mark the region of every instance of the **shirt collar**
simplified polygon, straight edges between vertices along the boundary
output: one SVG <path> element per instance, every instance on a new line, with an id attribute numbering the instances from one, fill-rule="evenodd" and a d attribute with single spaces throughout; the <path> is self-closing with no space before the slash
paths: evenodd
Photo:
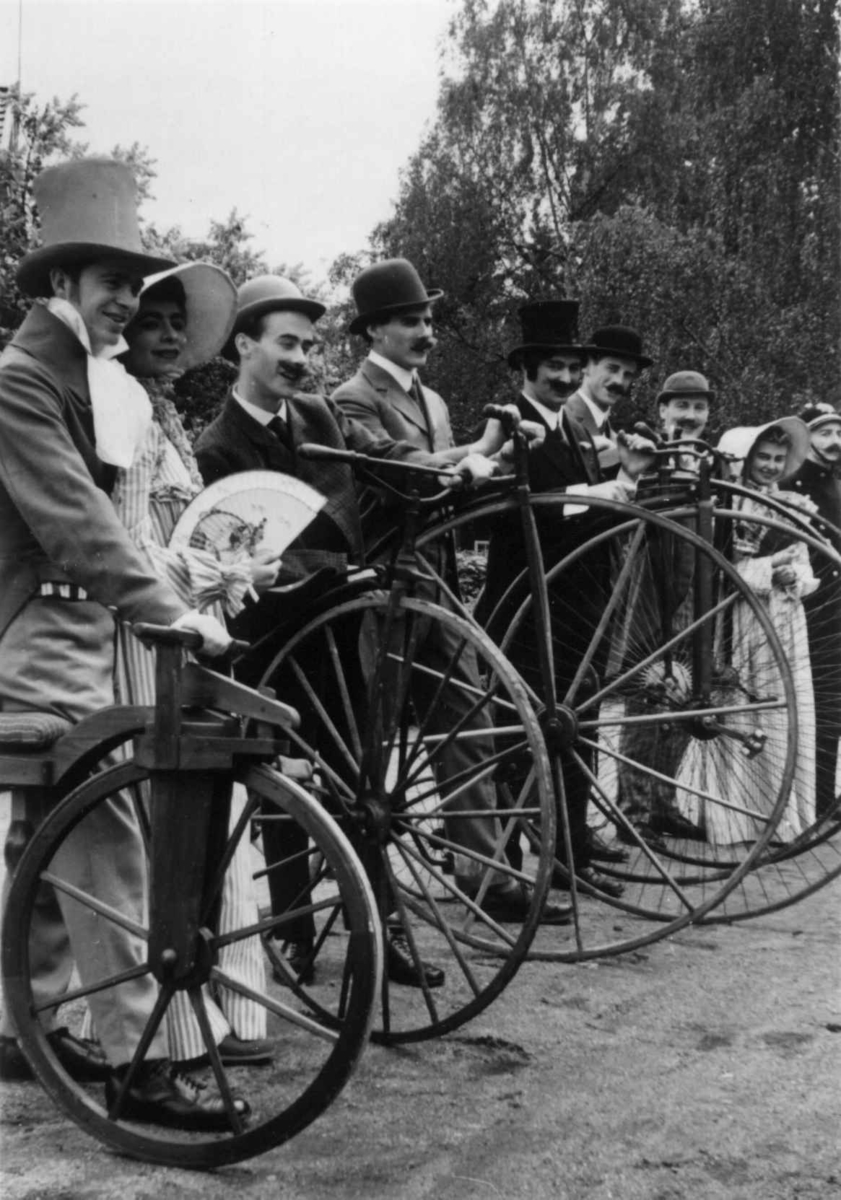
<path id="1" fill-rule="evenodd" d="M 406 369 L 379 354 L 371 349 L 368 356 L 368 360 L 388 373 L 407 393 L 411 392 L 415 377 L 414 372 Z"/>
<path id="2" fill-rule="evenodd" d="M 282 400 L 280 407 L 275 413 L 269 412 L 245 400 L 234 385 L 232 389 L 233 399 L 254 419 L 263 426 L 267 426 L 276 417 L 286 421 L 286 401 Z"/>
<path id="3" fill-rule="evenodd" d="M 554 430 L 560 426 L 562 408 L 552 409 L 542 403 L 533 397 L 527 395 L 525 391 L 521 394 L 531 406 L 538 412 L 545 422 L 550 430 Z"/>

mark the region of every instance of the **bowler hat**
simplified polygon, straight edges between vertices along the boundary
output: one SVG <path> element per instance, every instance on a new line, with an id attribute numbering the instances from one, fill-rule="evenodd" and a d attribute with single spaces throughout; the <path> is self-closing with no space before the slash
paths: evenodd
<path id="1" fill-rule="evenodd" d="M 149 277 L 144 282 L 140 300 L 141 311 L 146 296 L 157 286 L 174 279 L 183 287 L 186 304 L 186 343 L 178 362 L 179 367 L 186 370 L 207 362 L 220 352 L 230 336 L 237 310 L 237 291 L 229 275 L 216 265 L 202 262 L 189 262 Z M 126 331 L 127 340 L 131 343 L 131 324 Z"/>
<path id="2" fill-rule="evenodd" d="M 577 330 L 578 300 L 546 300 L 529 303 L 518 310 L 522 334 L 522 342 L 511 350 L 506 358 L 510 367 L 515 368 L 521 364 L 521 353 L 526 350 L 537 350 L 549 352 L 568 352 L 583 355 L 583 349 L 578 341 Z"/>
<path id="3" fill-rule="evenodd" d="M 32 296 L 51 295 L 50 271 L 57 267 L 76 267 L 104 258 L 121 258 L 141 276 L 173 266 L 174 260 L 145 253 L 140 236 L 137 210 L 136 183 L 130 167 L 122 162 L 105 158 L 89 158 L 62 163 L 45 169 L 34 181 L 33 191 L 40 218 L 43 245 L 27 254 L 18 265 L 16 276 L 19 289 Z"/>
<path id="4" fill-rule="evenodd" d="M 352 291 L 358 314 L 349 325 L 349 332 L 353 334 L 364 334 L 367 325 L 379 317 L 426 305 L 440 298 L 444 293 L 439 289 L 427 290 L 413 265 L 407 259 L 395 258 L 375 263 L 363 270 L 353 282 Z"/>
<path id="5" fill-rule="evenodd" d="M 235 362 L 237 358 L 234 343 L 235 336 L 245 325 L 264 314 L 276 311 L 287 311 L 300 312 L 316 322 L 326 311 L 326 306 L 318 301 L 304 297 L 297 285 L 291 280 L 282 276 L 269 274 L 256 277 L 242 284 L 237 291 L 237 311 L 231 335 L 222 351 L 225 357 Z"/>
<path id="6" fill-rule="evenodd" d="M 628 327 L 617 325 L 602 327 L 594 331 L 590 342 L 582 348 L 591 357 L 612 356 L 634 360 L 642 370 L 651 366 L 653 360 L 642 353 L 642 339 L 636 331 Z"/>
<path id="7" fill-rule="evenodd" d="M 810 431 L 815 430 L 827 424 L 834 422 L 841 422 L 841 414 L 833 406 L 826 402 L 818 402 L 803 407 L 798 414 L 799 418 L 806 423 Z"/>
<path id="8" fill-rule="evenodd" d="M 675 398 L 694 396 L 704 396 L 711 402 L 715 397 L 715 392 L 710 389 L 707 379 L 699 372 L 688 370 L 684 370 L 672 374 L 664 381 L 663 388 L 656 398 L 657 404 Z"/>

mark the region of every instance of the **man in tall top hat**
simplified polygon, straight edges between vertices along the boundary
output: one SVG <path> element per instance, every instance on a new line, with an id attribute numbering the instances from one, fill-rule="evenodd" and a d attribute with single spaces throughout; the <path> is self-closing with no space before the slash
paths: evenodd
<path id="1" fill-rule="evenodd" d="M 443 294 L 439 289 L 427 290 L 414 266 L 407 259 L 397 258 L 377 262 L 361 272 L 351 285 L 357 313 L 348 330 L 365 339 L 370 351 L 357 372 L 334 392 L 332 397 L 343 412 L 377 438 L 400 438 L 423 452 L 452 455 L 454 461 L 471 461 L 467 456 L 493 454 L 502 446 L 503 434 L 498 421 L 489 422 L 478 441 L 457 447 L 454 442 L 447 405 L 439 394 L 422 384 L 419 374 L 435 345 L 432 306 Z M 486 714 L 469 715 L 478 683 L 478 665 L 472 648 L 465 648 L 445 697 L 431 697 L 437 711 L 428 720 L 429 729 L 446 733 L 448 727 L 470 722 L 469 728 L 490 728 Z M 482 906 L 499 920 L 522 921 L 527 917 L 532 900 L 528 886 L 500 878 L 489 890 Z M 442 757 L 440 782 L 459 777 L 479 760 L 493 756 L 491 737 L 452 740 Z M 495 823 L 486 817 L 459 821 L 453 840 L 487 857 L 494 857 Z M 422 660 L 439 668 L 452 660 L 458 638 L 450 629 L 431 622 L 421 650 Z M 365 537 L 370 548 L 395 527 L 393 506 L 370 496 L 366 508 Z M 462 790 L 458 805 L 489 813 L 496 807 L 495 783 L 487 777 Z M 453 546 L 446 544 L 424 549 L 434 568 L 456 586 Z M 456 857 L 455 871 L 458 882 L 469 894 L 473 888 L 468 855 Z M 431 581 L 416 585 L 418 594 L 445 606 L 450 603 L 444 591 Z M 545 923 L 565 923 L 569 914 L 564 906 L 546 905 L 541 917 Z M 430 704 L 430 697 L 415 698 L 422 710 Z"/>
<path id="2" fill-rule="evenodd" d="M 208 652 L 220 653 L 230 640 L 218 621 L 189 610 L 156 575 L 119 520 L 108 497 L 118 467 L 129 465 L 152 417 L 147 395 L 112 358 L 126 349 L 121 332 L 136 311 L 144 275 L 174 264 L 143 252 L 137 220 L 135 184 L 129 167 L 112 160 L 87 159 L 47 168 L 34 183 L 45 243 L 22 259 L 16 276 L 22 291 L 47 302 L 35 305 L 0 359 L 0 716 L 14 713 L 19 723 L 30 713 L 32 736 L 54 737 L 74 723 L 112 703 L 114 619 L 155 622 L 201 632 Z M 37 1003 L 63 995 L 75 960 L 82 982 L 119 975 L 146 961 L 144 942 L 62 895 L 33 927 L 32 984 Z M 143 842 L 131 801 L 119 797 L 99 806 L 62 848 L 64 878 L 142 925 L 146 902 Z M 158 989 L 146 972 L 116 988 L 87 997 L 103 1052 L 59 1029 L 49 1036 L 59 1060 L 78 1078 L 104 1078 L 114 1087 L 111 1068 L 128 1064 L 149 1021 Z M 162 1031 L 158 1032 L 126 1098 L 122 1115 L 161 1123 L 205 1128 L 228 1127 L 220 1098 L 203 1101 L 191 1081 L 172 1072 Z M 21 1078 L 28 1071 L 7 1025 L 0 1040 L 0 1076 Z M 35 826 L 51 800 L 34 787 L 15 799 L 17 815 Z"/>
<path id="3" fill-rule="evenodd" d="M 623 436 L 617 447 L 616 459 L 623 461 L 620 478 L 606 479 L 601 468 L 591 427 L 570 412 L 571 400 L 581 383 L 585 350 L 577 338 L 578 301 L 546 299 L 520 308 L 521 340 L 508 354 L 508 365 L 519 372 L 521 390 L 516 402 L 522 418 L 540 422 L 546 429 L 545 439 L 529 451 L 529 479 L 534 492 L 571 488 L 618 499 L 629 499 L 637 477 L 650 461 L 650 444 L 636 435 Z M 571 682 L 604 603 L 609 582 L 608 562 L 595 554 L 579 565 L 579 587 L 564 576 L 564 592 L 571 587 L 577 599 L 574 614 L 568 604 L 553 603 L 553 638 L 560 651 L 555 666 L 560 693 Z M 609 848 L 586 825 L 589 782 L 570 756 L 565 754 L 563 765 L 573 856 L 579 881 L 615 896 L 622 887 L 593 870 L 592 861 L 622 861 L 624 852 Z M 499 520 L 490 532 L 486 586 L 479 612 L 487 620 L 509 587 L 526 568 L 527 560 L 519 519 L 516 515 Z M 546 568 L 560 561 L 592 534 L 592 518 L 586 513 L 566 516 L 559 523 L 554 512 L 548 520 L 535 513 Z M 510 652 L 517 668 L 539 693 L 541 685 L 532 632 L 527 629 Z M 565 873 L 557 872 L 557 883 L 566 886 Z M 559 844 L 558 859 L 566 857 Z"/>
<path id="4" fill-rule="evenodd" d="M 841 721 L 841 572 L 825 555 L 816 555 L 813 564 L 819 583 L 818 589 L 804 600 L 809 638 L 816 720 L 816 812 L 819 817 L 833 811 L 837 796 L 836 779 Z M 817 507 L 816 526 L 819 534 L 827 538 L 837 553 L 841 553 L 841 414 L 828 404 L 822 402 L 804 407 L 797 415 L 808 425 L 810 437 L 809 455 L 798 470 L 781 481 L 780 488 L 797 491 L 809 497 Z"/>
<path id="5" fill-rule="evenodd" d="M 631 387 L 642 371 L 652 365 L 652 360 L 642 352 L 642 339 L 636 331 L 625 326 L 615 325 L 601 327 L 595 331 L 589 343 L 583 347 L 585 365 L 580 386 L 567 402 L 567 410 L 570 416 L 578 420 L 597 441 L 599 460 L 602 470 L 612 470 L 619 462 L 616 434 L 611 422 L 611 414 L 616 404 L 630 395 Z"/>

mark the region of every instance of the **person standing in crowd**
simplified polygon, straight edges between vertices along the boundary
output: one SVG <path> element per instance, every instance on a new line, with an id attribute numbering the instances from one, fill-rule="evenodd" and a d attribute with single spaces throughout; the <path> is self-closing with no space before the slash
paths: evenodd
<path id="1" fill-rule="evenodd" d="M 586 424 L 570 411 L 572 397 L 582 395 L 582 374 L 586 351 L 577 338 L 578 301 L 546 299 L 520 308 L 521 342 L 508 353 L 508 364 L 520 374 L 520 393 L 515 401 L 523 419 L 539 422 L 545 428 L 545 439 L 529 450 L 529 478 L 533 492 L 569 489 L 626 501 L 633 496 L 636 478 L 651 463 L 651 444 L 637 435 L 617 438 L 614 479 L 605 479 L 596 449 L 592 414 Z M 610 563 L 599 554 L 580 560 L 558 588 L 549 590 L 558 698 L 562 700 L 574 678 L 607 597 L 610 581 Z M 621 894 L 621 885 L 599 873 L 592 863 L 624 861 L 625 852 L 608 846 L 587 824 L 589 776 L 576 762 L 572 753 L 564 751 L 562 762 L 575 874 L 581 883 L 614 896 Z M 487 621 L 507 590 L 526 568 L 526 553 L 519 517 L 515 514 L 497 521 L 489 531 L 488 567 L 485 587 L 478 610 L 480 618 Z M 545 567 L 549 569 L 592 535 L 593 516 L 586 512 L 566 516 L 558 523 L 554 510 L 550 519 L 535 512 Z M 538 693 L 542 687 L 535 653 L 535 631 L 527 623 L 509 652 L 515 666 Z M 584 748 L 575 747 L 590 772 L 593 768 L 593 756 Z M 566 873 L 558 870 L 554 877 L 557 886 L 568 887 Z M 558 860 L 566 860 L 559 824 Z M 621 375 L 624 364 L 614 364 Z M 595 390 L 602 395 L 600 382 Z"/>
<path id="2" fill-rule="evenodd" d="M 703 833 L 680 809 L 673 783 L 654 777 L 653 771 L 673 780 L 691 739 L 687 725 L 655 724 L 624 727 L 618 751 L 628 762 L 620 761 L 615 770 L 620 808 L 651 845 L 662 836 L 703 841 Z M 640 571 L 630 587 L 634 596 L 616 645 L 617 654 L 624 653 L 625 636 L 632 628 L 639 657 L 689 625 L 692 619 L 692 588 L 695 560 L 693 547 L 661 530 L 651 529 L 647 533 L 647 556 L 640 559 Z M 704 375 L 688 368 L 669 375 L 656 399 L 659 431 L 666 441 L 703 438 L 715 394 Z M 625 715 L 641 717 L 661 702 L 659 673 L 651 686 L 626 699 Z M 689 452 L 673 456 L 673 465 L 683 474 L 697 475 L 699 464 L 697 455 Z M 674 664 L 674 688 L 683 688 L 691 665 L 679 659 Z M 640 479 L 639 495 L 644 495 L 649 485 L 659 488 L 656 475 Z M 619 839 L 635 845 L 635 838 L 621 827 L 617 828 Z M 651 770 L 635 771 L 634 761 Z"/>
<path id="3" fill-rule="evenodd" d="M 152 414 L 146 392 L 112 359 L 125 348 L 121 335 L 136 311 L 144 274 L 174 265 L 143 252 L 138 229 L 134 178 L 127 165 L 106 159 L 84 159 L 47 168 L 35 181 L 34 192 L 42 224 L 43 245 L 22 258 L 16 277 L 22 292 L 45 300 L 34 306 L 0 360 L 0 712 L 56 715 L 67 726 L 114 703 L 114 612 L 122 621 L 147 621 L 200 632 L 208 653 L 221 653 L 231 641 L 219 621 L 190 609 L 154 572 L 117 517 L 109 496 L 118 467 L 130 466 Z M 36 1004 L 64 993 L 75 961 L 82 983 L 121 974 L 145 962 L 146 944 L 115 922 L 102 924 L 91 910 L 60 895 L 33 928 L 32 987 Z M 130 797 L 120 795 L 99 806 L 61 846 L 63 877 L 142 925 L 147 896 L 142 836 Z M 49 1036 L 56 1054 L 72 1074 L 85 1078 L 106 1076 L 106 1095 L 110 1099 L 152 1016 L 158 985 L 145 971 L 116 988 L 90 994 L 89 1004 L 106 1063 L 93 1048 L 57 1028 Z M 213 1129 L 229 1127 L 222 1099 L 172 1067 L 164 1029 L 159 1028 L 124 1100 L 123 1116 L 161 1124 Z M 6 1023 L 0 1040 L 0 1075 L 20 1078 L 27 1066 Z M 33 788 L 25 798 L 25 817 L 35 826 L 43 816 L 50 799 Z"/>
<path id="4" fill-rule="evenodd" d="M 838 794 L 837 783 L 838 746 L 841 735 L 841 578 L 838 567 L 820 555 L 814 565 L 820 586 L 804 602 L 809 636 L 816 719 L 816 811 L 819 818 L 834 810 Z M 810 441 L 808 456 L 799 468 L 781 481 L 781 488 L 808 497 L 817 508 L 816 527 L 818 534 L 826 538 L 836 552 L 841 553 L 841 415 L 829 404 L 821 403 L 804 407 L 798 415 L 808 426 Z"/>
<path id="5" fill-rule="evenodd" d="M 332 398 L 341 411 L 377 439 L 394 438 L 430 454 L 493 453 L 500 448 L 503 435 L 496 421 L 488 422 L 477 442 L 455 448 L 447 405 L 440 395 L 423 384 L 419 374 L 435 345 L 432 305 L 443 295 L 439 290 L 428 291 L 411 262 L 398 258 L 380 261 L 361 271 L 351 286 L 357 311 L 348 331 L 365 339 L 370 351 L 356 373 L 334 391 Z M 430 733 L 444 732 L 469 720 L 472 728 L 489 728 L 487 713 L 469 715 L 479 683 L 475 651 L 465 646 L 445 696 L 415 697 L 422 712 L 434 701 L 437 710 L 425 720 Z M 489 888 L 482 907 L 497 920 L 517 922 L 525 920 L 532 902 L 529 885 L 501 878 Z M 439 784 L 457 778 L 494 753 L 489 737 L 451 740 L 439 768 Z M 493 821 L 480 817 L 452 821 L 452 839 L 486 857 L 493 857 L 498 832 Z M 440 670 L 447 670 L 457 649 L 457 635 L 437 623 L 429 623 L 418 660 Z M 365 541 L 370 548 L 395 527 L 393 504 L 372 498 L 365 504 Z M 458 806 L 491 813 L 497 804 L 494 780 L 482 778 L 459 794 Z M 433 568 L 457 589 L 453 544 L 429 547 Z M 475 873 L 469 856 L 456 855 L 455 880 L 468 895 L 476 894 Z M 450 600 L 433 580 L 416 582 L 416 595 L 447 606 Z M 570 916 L 563 906 L 547 905 L 542 912 L 543 923 L 562 923 Z M 367 630 L 369 637 L 376 638 L 381 631 Z"/>
<path id="6" fill-rule="evenodd" d="M 175 404 L 172 384 L 184 371 L 210 360 L 228 340 L 236 312 L 236 289 L 227 274 L 207 263 L 189 263 L 145 281 L 138 312 L 124 332 L 129 349 L 121 359 L 127 370 L 143 384 L 151 400 L 153 419 L 146 439 L 129 468 L 119 470 L 113 494 L 114 507 L 135 542 L 184 602 L 222 617 L 241 613 L 247 589 L 260 593 L 274 583 L 280 563 L 271 548 L 226 566 L 207 551 L 169 549 L 170 538 L 184 509 L 202 488 L 202 479 Z M 216 1004 L 205 987 L 204 1000 L 211 1029 L 224 1065 L 262 1065 L 272 1060 L 271 1044 L 266 1041 L 266 1011 L 262 1006 L 222 986 Z M 155 694 L 155 655 L 122 625 L 117 634 L 116 689 L 122 703 L 152 705 Z M 258 913 L 251 875 L 249 840 L 241 838 L 223 882 L 219 920 L 220 934 L 257 923 Z M 175 1061 L 196 1060 L 207 1053 L 187 992 L 178 991 L 167 1012 L 170 1053 Z M 259 937 L 225 946 L 220 953 L 221 969 L 255 991 L 265 990 L 263 959 Z M 245 797 L 236 788 L 231 807 L 231 825 L 241 816 Z"/>
<path id="7" fill-rule="evenodd" d="M 642 339 L 636 331 L 624 326 L 617 325 L 601 327 L 595 330 L 589 343 L 583 347 L 584 367 L 580 385 L 565 403 L 568 416 L 578 421 L 596 442 L 600 469 L 604 472 L 617 471 L 619 460 L 616 431 L 610 418 L 617 403 L 630 396 L 631 389 L 641 373 L 652 365 L 652 360 L 642 353 Z"/>
<path id="8" fill-rule="evenodd" d="M 733 496 L 732 507 L 740 515 L 734 526 L 732 559 L 740 575 L 767 612 L 792 672 L 797 710 L 797 753 L 790 795 L 774 835 L 779 841 L 791 842 L 815 821 L 815 728 L 813 686 L 803 600 L 818 588 L 805 542 L 754 520 L 759 516 L 781 522 L 779 511 L 762 503 L 764 497 L 790 504 L 804 516 L 815 508 L 802 494 L 781 489 L 778 480 L 798 469 L 808 452 L 809 436 L 804 422 L 790 416 L 757 428 L 739 427 L 724 433 L 717 448 L 734 458 L 734 475 L 750 492 L 750 496 Z M 752 811 L 767 816 L 776 800 L 787 752 L 788 724 L 786 712 L 770 711 L 761 714 L 765 745 L 756 759 L 748 760 L 727 738 L 711 746 L 693 741 L 678 774 L 678 802 L 682 812 L 702 830 L 708 842 L 722 844 L 754 841 L 763 830 L 747 813 L 704 802 L 698 791 L 746 798 Z M 781 694 L 780 676 L 765 634 L 745 601 L 737 601 L 731 615 L 731 655 L 728 661 L 746 694 L 764 696 Z"/>

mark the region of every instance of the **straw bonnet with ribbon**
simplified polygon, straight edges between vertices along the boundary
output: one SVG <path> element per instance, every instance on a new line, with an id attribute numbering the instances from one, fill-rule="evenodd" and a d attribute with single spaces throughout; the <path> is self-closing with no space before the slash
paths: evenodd
<path id="1" fill-rule="evenodd" d="M 439 289 L 428 290 L 422 282 L 415 267 L 407 259 L 395 258 L 375 263 L 363 270 L 352 283 L 352 294 L 358 313 L 348 327 L 350 333 L 364 335 L 367 325 L 381 318 L 430 304 L 442 297 L 444 293 Z"/>
<path id="2" fill-rule="evenodd" d="M 806 424 L 798 417 L 789 416 L 780 418 L 757 427 L 737 427 L 724 433 L 718 444 L 718 450 L 742 461 L 731 464 L 731 470 L 735 477 L 743 473 L 744 464 L 753 450 L 767 432 L 772 429 L 782 429 L 787 437 L 788 443 L 785 467 L 782 474 L 785 478 L 796 471 L 807 457 L 809 449 L 809 430 Z"/>
<path id="3" fill-rule="evenodd" d="M 132 170 L 124 163 L 105 158 L 89 158 L 58 164 L 46 169 L 34 180 L 33 191 L 40 218 L 43 244 L 23 257 L 17 268 L 16 277 L 20 290 L 31 296 L 51 295 L 50 271 L 57 267 L 79 267 L 101 259 L 121 259 L 140 276 L 174 266 L 172 259 L 146 253 L 141 242 L 137 210 L 137 190 Z"/>
<path id="4" fill-rule="evenodd" d="M 642 353 L 642 339 L 636 331 L 626 326 L 613 325 L 599 328 L 595 330 L 589 343 L 584 345 L 583 350 L 588 356 L 598 358 L 608 356 L 629 359 L 637 363 L 641 370 L 652 366 L 653 360 Z"/>
<path id="5" fill-rule="evenodd" d="M 155 289 L 176 280 L 183 290 L 186 307 L 186 342 L 178 363 L 179 368 L 187 370 L 207 362 L 219 353 L 230 337 L 237 314 L 237 291 L 229 275 L 217 265 L 201 262 L 189 262 L 145 278 L 140 300 L 141 310 L 145 299 Z M 129 327 L 127 340 L 131 341 L 131 327 Z"/>
<path id="6" fill-rule="evenodd" d="M 655 399 L 657 403 L 665 403 L 672 399 L 695 397 L 702 397 L 711 402 L 715 399 L 716 393 L 711 389 L 705 376 L 698 372 L 690 370 L 684 370 L 673 373 L 666 379 L 660 392 Z"/>
<path id="7" fill-rule="evenodd" d="M 548 354 L 561 353 L 575 354 L 583 358 L 583 349 L 578 340 L 577 325 L 579 302 L 565 299 L 536 301 L 521 307 L 518 311 L 521 327 L 522 342 L 510 350 L 507 356 L 508 365 L 514 369 L 522 365 L 522 355 L 524 351 L 540 351 Z"/>
<path id="8" fill-rule="evenodd" d="M 238 361 L 234 339 L 249 323 L 263 315 L 276 311 L 290 311 L 302 313 L 314 322 L 326 313 L 326 306 L 319 301 L 304 297 L 297 285 L 290 279 L 276 275 L 268 274 L 251 279 L 240 286 L 237 292 L 237 311 L 230 335 L 221 353 L 232 362 Z"/>

